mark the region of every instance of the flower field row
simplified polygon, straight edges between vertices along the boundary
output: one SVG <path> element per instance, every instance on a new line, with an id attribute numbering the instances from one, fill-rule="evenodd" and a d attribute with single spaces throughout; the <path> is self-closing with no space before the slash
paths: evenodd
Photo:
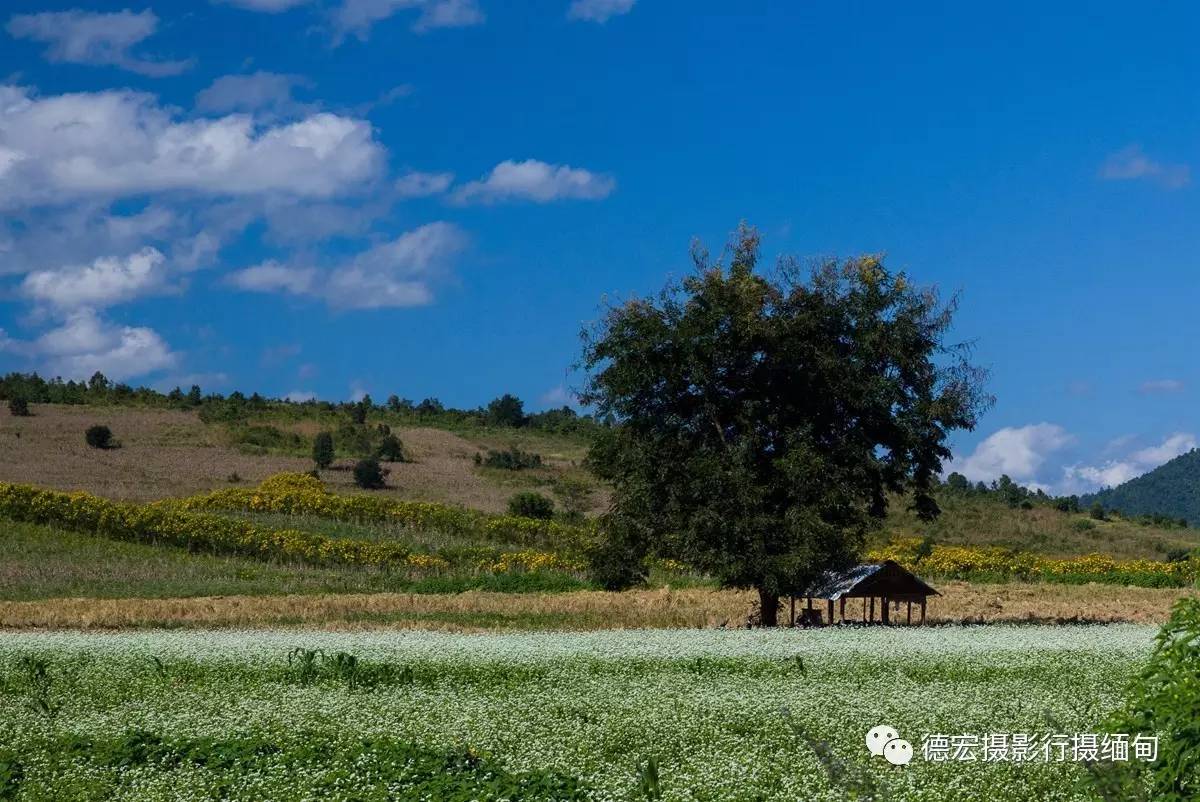
<path id="1" fill-rule="evenodd" d="M 320 480 L 306 474 L 285 473 L 268 478 L 256 488 L 231 488 L 191 497 L 177 502 L 184 509 L 201 511 L 226 510 L 293 515 L 306 515 L 359 524 L 385 523 L 423 531 L 436 531 L 485 539 L 490 541 L 530 546 L 536 545 L 576 550 L 584 545 L 586 530 L 556 522 L 511 516 L 489 515 L 459 507 L 428 502 L 406 501 L 364 495 L 344 496 L 329 492 Z"/>
<path id="2" fill-rule="evenodd" d="M 1056 558 L 997 547 L 933 546 L 931 553 L 919 557 L 920 539 L 905 537 L 868 553 L 868 559 L 875 561 L 891 559 L 921 574 L 968 580 L 1006 580 L 1041 581 L 1080 584 L 1092 582 L 1150 587 L 1184 587 L 1194 584 L 1200 576 L 1200 566 L 1195 561 L 1163 562 L 1148 560 L 1119 560 L 1106 555 L 1094 554 L 1071 558 Z"/>
<path id="3" fill-rule="evenodd" d="M 80 492 L 66 493 L 0 482 L 0 516 L 18 521 L 41 524 L 118 540 L 185 547 L 192 551 L 312 564 L 384 568 L 419 575 L 439 574 L 450 570 L 501 573 L 538 570 L 572 572 L 583 570 L 581 561 L 529 549 L 509 553 L 493 548 L 456 549 L 446 554 L 414 552 L 405 542 L 339 538 L 293 529 L 274 529 L 197 510 L 187 502 L 165 501 L 142 504 L 115 502 Z"/>

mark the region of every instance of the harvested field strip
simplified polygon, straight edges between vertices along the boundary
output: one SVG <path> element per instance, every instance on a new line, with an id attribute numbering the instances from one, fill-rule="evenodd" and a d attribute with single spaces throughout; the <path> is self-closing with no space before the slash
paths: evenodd
<path id="1" fill-rule="evenodd" d="M 748 592 L 666 588 L 612 593 L 595 591 L 543 594 L 517 594 L 474 591 L 448 595 L 387 593 L 266 596 L 226 596 L 154 599 L 55 599 L 27 602 L 0 602 L 0 627 L 14 629 L 114 629 L 136 627 L 251 627 L 289 625 L 340 629 L 373 626 L 460 631 L 527 629 L 587 630 L 592 629 L 737 627 L 744 623 L 755 597 Z M 1172 603 L 1194 591 L 1023 583 L 979 585 L 962 582 L 938 584 L 943 596 L 930 603 L 930 623 L 1017 622 L 1121 622 L 1154 623 L 1166 620 Z"/>

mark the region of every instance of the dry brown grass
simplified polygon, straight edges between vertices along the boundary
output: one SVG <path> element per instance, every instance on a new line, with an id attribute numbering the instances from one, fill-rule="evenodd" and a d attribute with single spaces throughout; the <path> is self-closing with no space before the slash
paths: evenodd
<path id="1" fill-rule="evenodd" d="M 229 486 L 227 476 L 235 473 L 248 485 L 282 471 L 306 471 L 312 467 L 311 461 L 302 457 L 245 454 L 228 443 L 224 427 L 206 425 L 192 412 L 115 407 L 85 407 L 34 405 L 32 417 L 0 416 L 0 481 L 30 483 L 63 490 L 82 490 L 106 497 L 139 501 L 192 494 Z M 493 442 L 483 438 L 479 443 L 446 431 L 429 428 L 396 429 L 415 462 L 389 465 L 388 488 L 377 493 L 398 498 L 450 503 L 491 512 L 503 511 L 515 487 L 478 471 L 472 462 L 475 453 Z M 110 427 L 122 448 L 100 451 L 88 447 L 83 440 L 86 427 L 99 422 Z M 354 492 L 350 462 L 342 461 L 335 470 L 324 471 L 321 477 L 337 492 Z M 556 469 L 571 464 L 564 455 L 548 455 Z M 303 422 L 279 428 L 309 431 L 316 424 Z"/>
<path id="2" fill-rule="evenodd" d="M 38 602 L 0 602 L 0 627 L 14 629 L 111 629 L 141 627 L 231 627 L 308 626 L 326 628 L 388 627 L 477 631 L 504 629 L 578 629 L 735 627 L 743 624 L 756 596 L 747 592 L 698 589 L 661 589 L 608 593 L 513 594 L 474 592 L 451 595 L 393 594 L 333 594 L 318 596 L 299 595 L 264 597 L 238 596 L 162 599 L 55 599 Z M 1196 592 L 1187 590 L 1033 584 L 977 585 L 955 581 L 940 586 L 943 596 L 930 601 L 929 623 L 1060 622 L 1131 622 L 1154 623 L 1164 621 L 1175 600 Z M 847 608 L 848 617 L 859 612 L 853 601 Z"/>

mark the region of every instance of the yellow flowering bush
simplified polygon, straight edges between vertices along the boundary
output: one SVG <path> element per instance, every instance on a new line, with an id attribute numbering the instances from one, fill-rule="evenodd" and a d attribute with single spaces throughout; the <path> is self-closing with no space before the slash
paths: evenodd
<path id="1" fill-rule="evenodd" d="M 511 516 L 488 515 L 458 507 L 427 502 L 406 501 L 363 495 L 343 496 L 330 493 L 320 481 L 310 475 L 285 473 L 270 477 L 254 489 L 231 488 L 191 497 L 177 502 L 186 510 L 232 510 L 318 517 L 359 524 L 389 523 L 420 531 L 437 531 L 521 545 L 548 545 L 556 548 L 579 549 L 585 541 L 586 530 L 556 522 Z"/>
<path id="2" fill-rule="evenodd" d="M 1073 583 L 1091 582 L 1152 587 L 1180 587 L 1195 583 L 1200 575 L 1196 561 L 1162 562 L 1143 559 L 1119 560 L 1107 555 L 1095 554 L 1071 558 L 1058 558 L 997 547 L 976 547 L 945 545 L 935 545 L 931 553 L 918 560 L 919 538 L 903 538 L 868 553 L 868 559 L 874 561 L 890 559 L 924 574 L 966 579 L 1015 579 Z"/>
<path id="3" fill-rule="evenodd" d="M 375 541 L 339 538 L 293 529 L 275 529 L 190 508 L 187 504 L 169 500 L 142 504 L 115 502 L 80 492 L 68 493 L 41 489 L 30 486 L 0 483 L 0 517 L 63 528 L 118 540 L 178 546 L 194 551 L 316 564 L 388 568 L 423 574 L 438 574 L 457 568 L 484 572 L 539 571 L 580 572 L 585 568 L 580 561 L 551 553 L 529 550 L 505 552 L 474 548 L 438 554 L 414 553 L 407 545 L 393 540 Z M 316 492 L 311 487 L 303 489 L 307 493 Z"/>

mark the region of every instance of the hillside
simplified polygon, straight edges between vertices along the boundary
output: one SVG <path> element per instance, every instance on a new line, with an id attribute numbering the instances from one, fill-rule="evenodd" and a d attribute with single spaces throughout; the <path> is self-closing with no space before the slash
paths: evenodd
<path id="1" fill-rule="evenodd" d="M 1107 509 L 1116 509 L 1128 515 L 1145 515 L 1158 514 L 1185 519 L 1193 524 L 1200 523 L 1200 449 L 1195 449 L 1175 458 L 1144 475 L 1137 477 L 1118 486 L 1083 498 L 1083 503 L 1088 504 L 1098 501 Z"/>

